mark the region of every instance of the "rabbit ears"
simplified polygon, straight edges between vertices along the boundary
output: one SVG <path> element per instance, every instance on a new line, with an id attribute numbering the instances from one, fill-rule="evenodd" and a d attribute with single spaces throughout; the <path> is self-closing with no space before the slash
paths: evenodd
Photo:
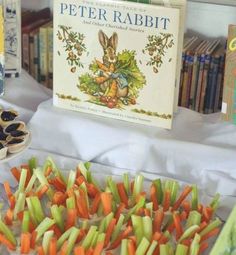
<path id="1" fill-rule="evenodd" d="M 113 48 L 116 52 L 118 41 L 118 36 L 116 32 L 115 31 L 109 39 L 106 34 L 101 30 L 100 30 L 98 34 L 99 38 L 99 41 L 103 48 L 104 49 L 108 48 L 109 46 Z"/>

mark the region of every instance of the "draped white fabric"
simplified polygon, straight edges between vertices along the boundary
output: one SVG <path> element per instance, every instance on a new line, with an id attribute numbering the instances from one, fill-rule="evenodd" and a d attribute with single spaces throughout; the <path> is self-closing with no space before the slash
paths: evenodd
<path id="1" fill-rule="evenodd" d="M 29 127 L 32 133 L 32 142 L 29 149 L 20 156 L 9 162 L 1 165 L 1 181 L 7 179 L 14 183 L 9 172 L 10 167 L 26 161 L 31 155 L 35 155 L 42 161 L 48 155 L 52 155 L 63 169 L 70 169 L 75 167 L 79 159 L 98 163 L 112 167 L 106 168 L 99 165 L 98 170 L 105 173 L 118 173 L 123 171 L 142 172 L 149 179 L 153 179 L 157 176 L 172 178 L 189 183 L 197 183 L 207 197 L 211 197 L 218 191 L 222 196 L 222 202 L 220 216 L 225 218 L 236 201 L 236 126 L 221 121 L 219 113 L 205 116 L 187 109 L 180 108 L 174 119 L 173 129 L 170 131 L 162 129 L 135 124 L 61 109 L 53 107 L 50 92 L 39 85 L 24 73 L 21 78 L 8 81 L 6 95 L 0 102 L 5 107 L 11 106 L 17 109 L 25 122 L 32 118 L 29 122 Z M 39 105 L 37 110 L 37 106 L 41 101 L 46 101 Z"/>

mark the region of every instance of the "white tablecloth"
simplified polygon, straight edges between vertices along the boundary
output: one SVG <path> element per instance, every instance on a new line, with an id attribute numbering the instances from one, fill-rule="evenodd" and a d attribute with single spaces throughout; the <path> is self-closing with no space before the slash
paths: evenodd
<path id="1" fill-rule="evenodd" d="M 24 73 L 20 79 L 8 81 L 6 95 L 1 101 L 2 105 L 15 106 L 27 122 L 33 116 L 29 123 L 32 134 L 32 142 L 29 150 L 17 158 L 1 166 L 1 180 L 8 179 L 12 180 L 8 171 L 9 167 L 19 164 L 30 156 L 35 154 L 42 160 L 48 154 L 53 155 L 64 170 L 74 166 L 79 159 L 86 160 L 130 171 L 144 172 L 153 179 L 155 174 L 176 179 L 185 182 L 198 184 L 200 188 L 204 190 L 205 194 L 211 197 L 218 191 L 222 196 L 222 215 L 227 215 L 232 207 L 236 202 L 236 126 L 220 121 L 220 114 L 203 115 L 180 107 L 175 117 L 172 131 L 157 128 L 134 124 L 87 114 L 63 110 L 53 107 L 50 92 L 39 85 Z M 45 101 L 37 108 L 37 106 L 41 101 Z"/>

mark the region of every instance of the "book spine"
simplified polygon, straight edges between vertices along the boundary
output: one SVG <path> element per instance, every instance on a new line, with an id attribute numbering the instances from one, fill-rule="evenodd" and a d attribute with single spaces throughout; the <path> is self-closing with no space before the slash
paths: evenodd
<path id="1" fill-rule="evenodd" d="M 53 27 L 48 27 L 48 86 L 51 90 L 53 86 Z"/>
<path id="2" fill-rule="evenodd" d="M 182 93 L 181 94 L 181 105 L 182 107 L 186 107 L 187 105 L 187 100 L 186 102 L 187 97 L 187 93 L 188 77 L 188 65 L 189 59 L 189 55 L 187 52 L 186 57 L 186 59 L 184 64 L 183 77 Z"/>
<path id="3" fill-rule="evenodd" d="M 198 81 L 197 86 L 196 93 L 195 110 L 195 111 L 199 111 L 200 107 L 200 102 L 202 86 L 203 77 L 203 73 L 205 60 L 205 54 L 202 54 L 200 58 L 199 73 Z"/>
<path id="4" fill-rule="evenodd" d="M 39 57 L 40 59 L 39 63 L 40 69 L 40 83 L 46 86 L 47 88 L 48 84 L 48 61 L 47 46 L 48 48 L 47 41 L 47 28 L 43 27 L 40 28 L 39 37 L 39 48 L 40 53 Z"/>
<path id="5" fill-rule="evenodd" d="M 29 44 L 30 58 L 30 62 L 29 71 L 30 75 L 34 77 L 35 79 L 34 64 L 34 36 L 35 35 L 31 34 L 29 36 Z"/>
<path id="6" fill-rule="evenodd" d="M 22 36 L 22 45 L 23 49 L 22 50 L 22 54 L 23 68 L 28 72 L 29 72 L 30 62 L 29 44 L 29 35 L 27 33 L 23 33 Z"/>
<path id="7" fill-rule="evenodd" d="M 41 81 L 39 79 L 39 33 L 36 33 L 34 36 L 34 68 L 33 66 L 34 70 L 35 78 L 37 81 Z"/>
<path id="8" fill-rule="evenodd" d="M 188 68 L 188 77 L 187 86 L 186 101 L 186 107 L 188 107 L 189 109 L 190 101 L 190 96 L 192 84 L 192 78 L 193 68 L 194 56 L 190 55 L 189 57 Z"/>
<path id="9" fill-rule="evenodd" d="M 223 76 L 225 61 L 225 55 L 221 55 L 223 56 L 220 56 L 218 72 L 217 73 L 217 84 L 215 100 L 214 108 L 214 112 L 218 112 L 220 108 L 220 95 L 222 90 L 223 84 Z"/>
<path id="10" fill-rule="evenodd" d="M 178 105 L 181 105 L 181 100 L 183 87 L 184 73 L 185 64 L 186 58 L 186 52 L 183 52 L 182 55 L 182 64 L 181 68 L 180 81 L 179 92 L 179 96 Z"/>

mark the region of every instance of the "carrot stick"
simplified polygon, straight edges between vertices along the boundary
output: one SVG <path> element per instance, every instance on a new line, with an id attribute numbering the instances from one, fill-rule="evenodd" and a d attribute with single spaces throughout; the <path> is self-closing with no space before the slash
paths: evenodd
<path id="1" fill-rule="evenodd" d="M 47 192 L 49 188 L 48 185 L 43 185 L 43 186 L 37 193 L 38 198 L 41 199 L 46 192 Z"/>
<path id="2" fill-rule="evenodd" d="M 87 182 L 84 176 L 82 175 L 80 176 L 76 179 L 76 184 L 80 186 L 81 184 L 85 182 L 86 183 Z"/>
<path id="3" fill-rule="evenodd" d="M 192 190 L 192 187 L 190 186 L 186 186 L 180 196 L 174 204 L 172 208 L 172 211 L 176 211 L 184 200 Z"/>
<path id="4" fill-rule="evenodd" d="M 49 228 L 51 229 L 49 230 L 53 230 L 58 240 L 61 236 L 62 234 L 62 233 L 59 227 L 55 224 Z"/>
<path id="5" fill-rule="evenodd" d="M 11 250 L 15 250 L 16 248 L 12 243 L 1 234 L 0 235 L 0 243 L 5 244 L 3 245 L 7 246 L 7 248 Z"/>
<path id="6" fill-rule="evenodd" d="M 76 243 L 79 243 L 86 235 L 86 230 L 84 229 L 80 229 L 80 231 L 76 241 Z"/>
<path id="7" fill-rule="evenodd" d="M 101 195 L 101 203 L 102 201 L 104 215 L 107 215 L 112 212 L 112 200 L 113 198 L 111 193 L 106 192 L 102 192 Z"/>
<path id="8" fill-rule="evenodd" d="M 150 198 L 153 204 L 153 209 L 154 211 L 158 210 L 159 207 L 157 199 L 157 194 L 156 187 L 153 183 L 151 186 L 150 194 Z"/>
<path id="9" fill-rule="evenodd" d="M 66 230 L 74 226 L 75 226 L 77 217 L 77 210 L 75 209 L 67 209 L 67 215 L 66 226 Z"/>
<path id="10" fill-rule="evenodd" d="M 19 169 L 15 167 L 14 166 L 11 170 L 12 175 L 14 176 L 18 183 L 19 183 L 20 178 L 21 174 Z"/>
<path id="11" fill-rule="evenodd" d="M 168 211 L 170 207 L 171 197 L 171 192 L 168 190 L 165 191 L 165 192 L 163 204 L 163 210 L 164 212 Z"/>
<path id="12" fill-rule="evenodd" d="M 159 241 L 162 236 L 161 232 L 155 232 L 153 235 L 152 240 Z"/>
<path id="13" fill-rule="evenodd" d="M 117 238 L 110 246 L 108 249 L 108 250 L 112 250 L 117 248 L 120 244 L 122 240 L 122 239 L 126 239 L 128 236 L 132 231 L 132 227 L 130 226 L 128 226 L 124 231 L 120 233 L 120 234 Z"/>
<path id="14" fill-rule="evenodd" d="M 161 226 L 164 218 L 164 214 L 163 210 L 159 210 L 155 212 L 155 217 L 153 223 L 153 228 L 154 232 L 161 232 Z"/>
<path id="15" fill-rule="evenodd" d="M 101 198 L 100 193 L 97 193 L 97 194 L 93 200 L 92 203 L 90 210 L 90 214 L 92 214 L 92 215 L 96 213 L 98 209 L 100 202 Z"/>
<path id="16" fill-rule="evenodd" d="M 191 206 L 189 201 L 183 201 L 181 206 L 182 206 L 184 210 L 187 214 L 188 216 L 191 210 Z"/>
<path id="17" fill-rule="evenodd" d="M 104 254 L 107 255 L 113 255 L 113 253 L 108 251 Z"/>
<path id="18" fill-rule="evenodd" d="M 69 241 L 65 241 L 62 246 L 60 251 L 60 255 L 66 255 L 67 254 L 68 242 Z"/>
<path id="19" fill-rule="evenodd" d="M 149 209 L 145 208 L 144 209 L 144 215 L 147 216 L 151 217 L 151 213 Z"/>
<path id="20" fill-rule="evenodd" d="M 125 204 L 123 203 L 121 203 L 118 208 L 115 215 L 115 220 L 116 218 L 117 222 L 122 212 L 125 208 Z"/>
<path id="21" fill-rule="evenodd" d="M 91 246 L 86 252 L 86 255 L 93 255 L 94 250 Z"/>
<path id="22" fill-rule="evenodd" d="M 101 241 L 97 243 L 94 249 L 93 255 L 98 255 L 102 254 L 102 252 L 104 245 L 104 241 Z"/>
<path id="23" fill-rule="evenodd" d="M 113 232 L 114 228 L 116 224 L 116 220 L 114 217 L 110 222 L 110 223 L 107 228 L 106 233 L 104 245 L 105 249 L 107 247 L 110 241 L 111 236 Z"/>
<path id="24" fill-rule="evenodd" d="M 52 201 L 53 204 L 61 205 L 65 203 L 67 197 L 66 194 L 65 194 L 62 192 L 58 191 L 54 193 Z"/>
<path id="25" fill-rule="evenodd" d="M 78 215 L 83 218 L 89 219 L 89 211 L 88 206 L 86 200 L 86 196 L 85 192 L 81 189 L 78 191 L 80 192 L 80 196 L 77 196 L 77 200 L 76 198 L 77 203 Z"/>
<path id="26" fill-rule="evenodd" d="M 66 186 L 62 180 L 58 177 L 54 177 L 56 178 L 51 179 L 51 183 L 55 188 L 56 189 L 59 191 L 65 192 L 66 190 Z"/>
<path id="27" fill-rule="evenodd" d="M 203 219 L 201 220 L 208 222 L 211 220 L 213 213 L 213 209 L 210 207 L 203 207 L 202 213 L 203 215 Z"/>
<path id="28" fill-rule="evenodd" d="M 48 166 L 45 172 L 45 177 L 47 177 L 51 174 L 52 170 L 52 167 L 50 166 Z"/>
<path id="29" fill-rule="evenodd" d="M 37 249 L 37 251 L 38 255 L 45 255 L 44 250 L 42 246 L 38 246 Z"/>
<path id="30" fill-rule="evenodd" d="M 28 254 L 30 251 L 30 243 L 31 237 L 30 233 L 21 233 L 21 254 Z"/>
<path id="31" fill-rule="evenodd" d="M 89 197 L 94 198 L 95 198 L 95 197 L 99 191 L 98 189 L 94 184 L 90 183 L 86 183 L 87 190 Z"/>
<path id="32" fill-rule="evenodd" d="M 208 224 L 206 222 L 202 222 L 201 224 L 200 222 L 199 230 L 198 228 L 197 233 L 199 233 L 206 227 L 207 227 Z"/>
<path id="33" fill-rule="evenodd" d="M 209 244 L 206 242 L 201 244 L 200 243 L 199 253 L 198 254 L 200 255 L 201 254 L 208 248 Z"/>
<path id="34" fill-rule="evenodd" d="M 179 214 L 175 213 L 173 213 L 173 219 L 176 231 L 176 240 L 180 240 L 179 239 L 183 233 L 183 229 L 181 225 L 181 220 Z"/>
<path id="35" fill-rule="evenodd" d="M 57 239 L 54 237 L 52 237 L 49 244 L 49 254 L 52 255 L 56 255 L 57 251 Z"/>
<path id="36" fill-rule="evenodd" d="M 5 182 L 3 183 L 6 194 L 8 198 L 9 200 L 10 198 L 13 194 L 11 190 L 11 188 L 9 182 Z"/>
<path id="37" fill-rule="evenodd" d="M 85 255 L 85 250 L 82 246 L 78 246 L 76 247 L 75 247 L 74 251 L 74 255 Z"/>
<path id="38" fill-rule="evenodd" d="M 128 243 L 128 254 L 131 255 L 135 255 L 136 250 L 134 242 L 131 240 L 129 240 Z"/>
<path id="39" fill-rule="evenodd" d="M 12 225 L 13 219 L 13 211 L 10 209 L 7 210 L 4 220 L 5 218 L 5 223 L 8 225 Z"/>
<path id="40" fill-rule="evenodd" d="M 24 169 L 28 170 L 27 171 L 27 174 L 25 184 L 25 188 L 27 186 L 32 176 L 31 173 L 31 171 L 28 165 L 21 165 L 21 170 Z"/>
<path id="41" fill-rule="evenodd" d="M 128 208 L 128 197 L 126 193 L 125 187 L 123 183 L 117 183 L 117 187 L 118 191 L 121 201 L 125 204 L 126 208 Z"/>
<path id="42" fill-rule="evenodd" d="M 216 228 L 212 230 L 206 234 L 201 237 L 201 242 L 202 242 L 216 235 L 219 235 L 217 234 L 221 231 L 220 230 L 219 228 Z"/>
<path id="43" fill-rule="evenodd" d="M 185 245 L 186 246 L 190 247 L 191 243 L 191 239 L 186 239 L 182 241 L 181 244 Z"/>
<path id="44" fill-rule="evenodd" d="M 15 208 L 16 200 L 14 195 L 12 195 L 9 199 L 10 208 L 13 209 Z"/>
<path id="45" fill-rule="evenodd" d="M 37 235 L 37 231 L 34 230 L 31 235 L 30 247 L 33 249 L 35 249 Z"/>

